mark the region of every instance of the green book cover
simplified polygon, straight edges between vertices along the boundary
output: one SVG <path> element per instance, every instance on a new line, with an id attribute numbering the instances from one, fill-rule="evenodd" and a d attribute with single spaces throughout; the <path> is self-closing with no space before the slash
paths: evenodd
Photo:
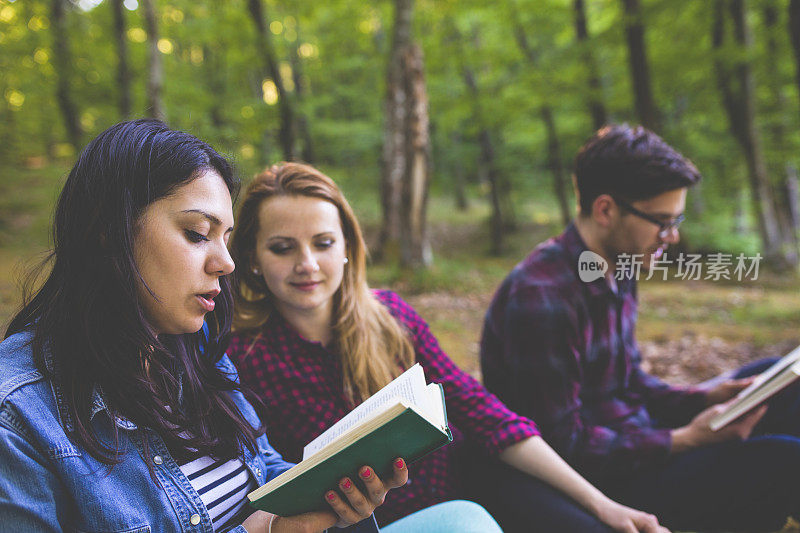
<path id="1" fill-rule="evenodd" d="M 447 427 L 439 429 L 412 408 L 402 403 L 398 403 L 379 418 L 390 418 L 377 427 L 347 444 L 352 439 L 345 436 L 341 437 L 341 442 L 335 441 L 327 448 L 341 448 L 326 459 L 278 487 L 265 494 L 260 488 L 248 495 L 254 508 L 284 516 L 289 516 L 316 510 L 330 510 L 330 506 L 325 502 L 324 494 L 329 490 L 336 489 L 341 478 L 347 476 L 355 481 L 359 479 L 358 470 L 365 465 L 372 466 L 382 478 L 391 476 L 393 462 L 398 456 L 410 463 L 452 441 L 452 435 Z M 292 472 L 296 466 L 269 483 L 273 483 Z M 314 455 L 307 460 L 314 461 Z M 324 454 L 325 449 L 318 453 Z"/>

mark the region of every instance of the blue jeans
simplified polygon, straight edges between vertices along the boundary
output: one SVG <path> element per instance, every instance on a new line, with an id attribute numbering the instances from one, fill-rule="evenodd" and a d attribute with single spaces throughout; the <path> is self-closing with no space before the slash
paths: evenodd
<path id="1" fill-rule="evenodd" d="M 465 496 L 483 505 L 499 523 L 505 533 L 612 533 L 612 529 L 607 526 L 568 496 L 539 479 L 524 473 L 502 462 L 498 459 L 486 457 L 477 451 L 465 446 L 458 458 L 459 470 L 464 474 Z"/>
<path id="2" fill-rule="evenodd" d="M 381 533 L 449 533 L 453 532 L 464 533 L 503 533 L 497 523 L 485 509 L 476 503 L 463 500 L 456 500 L 442 503 L 423 509 L 381 528 Z"/>
<path id="3" fill-rule="evenodd" d="M 708 445 L 670 456 L 665 463 L 641 471 L 630 479 L 599 486 L 611 497 L 627 505 L 656 514 L 662 524 L 673 529 L 744 531 L 780 530 L 788 516 L 800 516 L 800 385 L 794 384 L 770 400 L 767 413 L 748 440 Z M 734 377 L 739 378 L 758 373 L 768 367 L 772 361 L 762 361 L 743 368 Z"/>

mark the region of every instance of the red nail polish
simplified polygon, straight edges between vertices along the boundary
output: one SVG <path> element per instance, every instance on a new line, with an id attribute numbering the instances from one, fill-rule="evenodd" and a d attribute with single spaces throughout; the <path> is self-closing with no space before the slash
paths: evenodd
<path id="1" fill-rule="evenodd" d="M 342 484 L 343 488 L 346 490 L 351 488 L 352 484 L 350 480 L 348 479 L 346 479 Z"/>
<path id="2" fill-rule="evenodd" d="M 328 500 L 334 500 L 335 498 L 335 493 L 332 491 L 331 491 L 327 493 L 326 496 Z"/>
<path id="3" fill-rule="evenodd" d="M 362 478 L 367 479 L 371 476 L 372 472 L 371 473 L 371 469 L 367 468 L 360 474 Z"/>
<path id="4" fill-rule="evenodd" d="M 404 462 L 402 459 L 398 459 L 395 463 L 395 467 L 398 469 L 402 469 L 404 466 Z"/>

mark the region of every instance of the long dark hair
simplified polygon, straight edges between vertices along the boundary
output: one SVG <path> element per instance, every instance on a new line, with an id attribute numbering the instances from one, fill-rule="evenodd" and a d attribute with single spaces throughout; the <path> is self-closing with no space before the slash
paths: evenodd
<path id="1" fill-rule="evenodd" d="M 56 206 L 53 229 L 52 269 L 41 287 L 34 292 L 28 286 L 21 311 L 11 320 L 6 336 L 32 328 L 32 348 L 36 367 L 61 389 L 73 426 L 65 428 L 72 439 L 100 461 L 112 465 L 120 461 L 119 442 L 102 443 L 90 425 L 93 390 L 99 385 L 110 413 L 156 431 L 175 455 L 182 456 L 211 455 L 219 458 L 236 456 L 245 444 L 255 454 L 255 439 L 264 432 L 264 427 L 254 428 L 241 415 L 228 392 L 241 387 L 215 367 L 227 346 L 233 311 L 232 287 L 227 276 L 220 277 L 221 292 L 213 312 L 206 315 L 207 332 L 154 336 L 137 297 L 137 280 L 144 283 L 134 259 L 133 244 L 138 220 L 146 207 L 207 170 L 215 170 L 235 197 L 240 184 L 229 163 L 209 145 L 186 133 L 172 130 L 160 121 L 144 119 L 116 124 L 87 144 L 67 179 Z M 261 410 L 264 405 L 245 389 L 245 396 Z"/>

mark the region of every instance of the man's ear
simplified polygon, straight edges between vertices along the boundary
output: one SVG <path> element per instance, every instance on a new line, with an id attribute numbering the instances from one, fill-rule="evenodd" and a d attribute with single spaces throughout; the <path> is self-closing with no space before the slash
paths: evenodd
<path id="1" fill-rule="evenodd" d="M 592 219 L 600 226 L 606 228 L 610 227 L 620 215 L 620 211 L 618 205 L 610 195 L 606 194 L 601 194 L 592 202 Z"/>

